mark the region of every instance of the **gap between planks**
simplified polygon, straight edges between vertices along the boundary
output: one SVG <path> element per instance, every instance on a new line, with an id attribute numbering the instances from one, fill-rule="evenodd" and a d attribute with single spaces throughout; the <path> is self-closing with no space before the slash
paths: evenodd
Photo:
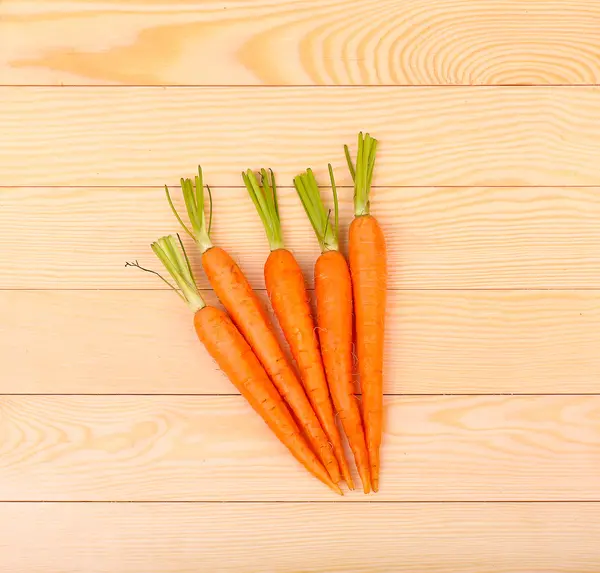
<path id="1" fill-rule="evenodd" d="M 240 393 L 167 393 L 163 392 L 159 393 L 133 393 L 129 392 L 117 393 L 103 393 L 99 392 L 91 393 L 45 393 L 41 392 L 23 393 L 18 393 L 2 392 L 0 397 L 16 397 L 20 396 L 29 397 L 136 397 L 239 397 Z M 470 393 L 451 393 L 447 392 L 439 393 L 391 393 L 385 392 L 383 395 L 387 397 L 506 397 L 510 396 L 521 397 L 530 397 L 547 396 L 564 397 L 568 396 L 573 397 L 600 396 L 600 393 L 590 392 L 563 393 L 559 392 L 519 393 L 512 392 Z M 362 396 L 362 393 L 356 392 L 355 396 Z"/>
<path id="2" fill-rule="evenodd" d="M 561 292 L 584 291 L 598 291 L 600 294 L 600 288 L 594 287 L 553 287 L 541 288 L 537 287 L 533 288 L 524 287 L 508 288 L 486 287 L 463 288 L 414 288 L 392 287 L 387 289 L 388 292 L 501 292 Z M 87 287 L 67 288 L 41 287 L 37 288 L 25 287 L 1 287 L 0 292 L 171 292 L 166 288 L 129 288 L 125 287 L 119 288 L 114 287 L 110 288 L 101 287 L 95 288 Z M 256 292 L 266 294 L 266 288 L 256 287 L 252 289 Z M 199 288 L 199 293 L 214 293 L 213 289 Z M 314 292 L 314 288 L 307 287 L 306 291 L 310 293 Z"/>
<path id="3" fill-rule="evenodd" d="M 316 505 L 347 504 L 340 500 L 203 500 L 145 500 L 72 500 L 0 500 L 0 504 L 42 504 L 46 505 L 61 504 L 110 504 L 135 505 L 133 504 L 190 505 L 221 504 L 248 505 L 277 505 L 281 504 L 294 505 Z M 402 505 L 470 505 L 543 504 L 599 504 L 600 500 L 489 500 L 466 500 L 462 501 L 456 500 L 370 500 L 366 499 L 352 502 L 352 505 L 358 504 L 381 505 L 385 504 Z"/>
<path id="4" fill-rule="evenodd" d="M 491 85 L 479 84 L 353 84 L 315 84 L 309 85 L 295 84 L 157 84 L 73 84 L 64 83 L 59 85 L 55 84 L 0 84 L 0 88 L 47 88 L 58 89 L 71 88 L 96 89 L 100 88 L 109 89 L 121 88 L 130 89 L 167 89 L 224 89 L 231 88 L 254 89 L 284 89 L 288 88 L 301 89 L 354 89 L 367 88 L 371 89 L 382 88 L 393 88 L 404 89 L 417 88 L 424 89 L 455 88 L 459 89 L 472 88 L 486 89 L 541 88 L 593 88 L 600 87 L 600 83 L 583 83 L 579 84 L 565 83 L 542 84 L 536 83 L 518 83 Z"/>
<path id="5" fill-rule="evenodd" d="M 372 190 L 383 189 L 477 189 L 483 188 L 490 189 L 564 189 L 565 187 L 577 189 L 600 189 L 600 185 L 589 184 L 559 185 L 544 185 L 540 184 L 522 185 L 476 185 L 411 185 L 393 184 L 391 185 L 372 185 Z M 0 185 L 0 189 L 78 189 L 82 190 L 89 189 L 117 189 L 126 190 L 131 189 L 160 190 L 162 193 L 163 187 L 156 185 L 133 185 L 129 184 L 119 185 L 112 184 L 104 185 L 27 185 L 12 184 L 10 185 Z M 210 189 L 246 189 L 242 185 L 210 185 Z M 294 187 L 289 185 L 282 185 L 278 184 L 277 189 L 294 189 Z M 352 189 L 353 187 L 349 185 L 337 185 L 336 189 Z M 328 189 L 328 185 L 320 185 L 320 189 Z"/>

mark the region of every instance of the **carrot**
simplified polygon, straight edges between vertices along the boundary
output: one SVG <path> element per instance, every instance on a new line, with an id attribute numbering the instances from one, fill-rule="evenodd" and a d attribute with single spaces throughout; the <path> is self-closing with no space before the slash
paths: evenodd
<path id="1" fill-rule="evenodd" d="M 369 460 L 358 402 L 354 394 L 354 386 L 352 376 L 352 290 L 350 274 L 346 260 L 339 250 L 338 244 L 339 224 L 338 217 L 337 194 L 331 166 L 329 167 L 334 197 L 334 222 L 330 221 L 331 212 L 327 212 L 323 204 L 314 175 L 310 169 L 294 179 L 294 184 L 320 244 L 322 253 L 317 260 L 315 266 L 315 284 L 317 307 L 317 320 L 323 360 L 333 401 L 352 450 L 365 494 L 370 492 Z"/>
<path id="2" fill-rule="evenodd" d="M 180 240 L 181 252 L 174 236 L 165 236 L 152 244 L 152 249 L 161 261 L 181 291 L 157 273 L 141 267 L 137 262 L 127 264 L 156 274 L 174 290 L 189 306 L 194 314 L 194 326 L 198 337 L 210 354 L 237 389 L 291 453 L 307 470 L 338 494 L 342 494 L 341 490 L 332 480 L 303 437 L 290 412 L 247 342 L 226 314 L 219 309 L 206 305 L 197 288 L 187 256 Z"/>
<path id="3" fill-rule="evenodd" d="M 354 486 L 349 467 L 345 457 L 341 438 L 336 422 L 323 365 L 317 336 L 302 271 L 293 254 L 284 247 L 278 205 L 276 184 L 274 174 L 262 169 L 260 185 L 251 169 L 241 175 L 252 200 L 264 225 L 271 251 L 264 266 L 264 274 L 267 291 L 276 316 L 298 367 L 305 390 L 316 414 L 331 444 L 345 481 L 352 491 Z"/>
<path id="4" fill-rule="evenodd" d="M 354 203 L 355 217 L 350 225 L 349 238 L 349 259 L 353 286 L 356 322 L 358 366 L 363 398 L 363 416 L 370 461 L 372 486 L 374 491 L 379 491 L 380 451 L 383 426 L 383 365 L 387 270 L 386 243 L 382 230 L 377 220 L 370 213 L 370 192 L 375 160 L 377 141 L 368 134 L 364 136 L 360 133 L 358 139 L 358 150 L 356 162 L 354 167 L 347 145 L 345 151 L 349 168 L 354 180 Z"/>
<path id="5" fill-rule="evenodd" d="M 184 200 L 193 230 L 189 229 L 182 221 L 173 206 L 168 189 L 166 188 L 167 197 L 175 215 L 185 230 L 196 242 L 202 254 L 202 265 L 211 285 L 237 327 L 248 342 L 274 384 L 296 417 L 314 451 L 322 461 L 334 483 L 340 482 L 340 473 L 338 464 L 323 430 L 307 396 L 293 368 L 279 343 L 267 313 L 245 276 L 232 258 L 222 248 L 212 246 L 209 233 L 212 211 L 207 228 L 204 213 L 204 198 L 202 172 L 199 167 L 199 174 L 195 179 L 195 186 L 189 178 L 181 181 Z"/>

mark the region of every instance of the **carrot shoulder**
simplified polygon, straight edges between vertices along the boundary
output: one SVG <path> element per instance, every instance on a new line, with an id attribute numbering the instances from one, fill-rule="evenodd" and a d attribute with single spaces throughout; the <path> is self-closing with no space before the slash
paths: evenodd
<path id="1" fill-rule="evenodd" d="M 183 245 L 180 250 L 176 240 L 172 235 L 160 239 L 152 245 L 152 249 L 162 262 L 181 291 L 175 291 L 189 306 L 194 313 L 194 326 L 199 339 L 222 370 L 279 439 L 306 469 L 335 492 L 341 495 L 341 490 L 332 480 L 303 437 L 290 412 L 248 344 L 227 315 L 223 311 L 206 305 L 197 288 Z M 166 279 L 162 279 L 170 286 L 175 289 Z"/>
<path id="2" fill-rule="evenodd" d="M 271 251 L 264 266 L 264 276 L 268 294 L 274 311 L 298 368 L 305 390 L 317 416 L 331 444 L 344 479 L 350 489 L 354 489 L 350 469 L 346 459 L 340 434 L 336 421 L 322 361 L 320 349 L 302 270 L 293 254 L 285 248 L 282 235 L 274 174 L 262 169 L 260 185 L 251 169 L 242 175 L 250 196 L 254 203 L 265 228 Z"/>
<path id="3" fill-rule="evenodd" d="M 204 217 L 203 202 L 203 184 L 200 169 L 195 188 L 191 180 L 181 180 L 184 198 L 193 230 L 189 230 L 176 215 L 186 231 L 194 238 L 202 253 L 202 265 L 212 287 L 233 321 L 254 352 L 275 386 L 294 414 L 314 451 L 322 461 L 334 482 L 339 482 L 340 476 L 339 467 L 325 434 L 305 392 L 280 344 L 264 307 L 239 267 L 226 251 L 212 245 Z"/>
<path id="4" fill-rule="evenodd" d="M 369 461 L 359 406 L 355 396 L 352 375 L 352 290 L 350 274 L 346 260 L 338 249 L 338 233 L 337 198 L 331 167 L 330 172 L 334 194 L 335 208 L 333 221 L 324 207 L 315 178 L 311 170 L 295 178 L 294 184 L 300 197 L 320 243 L 322 253 L 317 260 L 315 266 L 315 287 L 317 307 L 317 322 L 322 355 L 328 382 L 333 401 L 352 451 L 365 493 L 369 493 L 370 489 Z"/>
<path id="5" fill-rule="evenodd" d="M 369 197 L 375 159 L 376 141 L 367 134 L 363 137 L 362 132 L 359 136 L 359 146 L 356 167 L 352 164 L 347 146 L 345 150 L 355 184 L 354 204 L 355 208 L 355 217 L 350 226 L 349 237 L 349 257 L 354 295 L 357 339 L 357 351 L 360 381 L 363 397 L 363 415 L 370 461 L 372 486 L 375 492 L 379 487 L 380 461 L 380 451 L 383 429 L 383 370 L 387 269 L 386 243 L 382 230 L 378 222 L 370 213 L 370 204 Z"/>

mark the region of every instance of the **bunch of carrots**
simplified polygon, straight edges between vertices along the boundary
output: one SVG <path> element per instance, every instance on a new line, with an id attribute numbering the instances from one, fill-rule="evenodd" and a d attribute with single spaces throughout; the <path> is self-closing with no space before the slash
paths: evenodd
<path id="1" fill-rule="evenodd" d="M 175 285 L 153 270 L 192 309 L 197 336 L 225 374 L 297 460 L 311 473 L 338 494 L 342 494 L 339 484 L 343 479 L 352 491 L 354 484 L 335 415 L 347 438 L 365 493 L 379 490 L 380 454 L 383 422 L 382 381 L 387 268 L 385 239 L 377 221 L 370 213 L 370 195 L 377 143 L 369 134 L 359 133 L 356 161 L 352 160 L 348 147 L 343 148 L 354 183 L 354 217 L 349 230 L 349 263 L 339 249 L 339 224 L 337 191 L 332 168 L 328 165 L 333 198 L 333 214 L 325 205 L 311 168 L 294 178 L 294 185 L 322 250 L 315 264 L 316 326 L 301 269 L 293 254 L 284 247 L 274 172 L 261 169 L 258 178 L 251 169 L 241 175 L 266 231 L 270 252 L 264 266 L 265 283 L 270 301 L 296 364 L 294 368 L 280 344 L 266 310 L 242 271 L 228 253 L 211 242 L 212 200 L 208 185 L 209 215 L 206 220 L 203 173 L 200 167 L 195 180 L 181 179 L 181 187 L 190 225 L 186 224 L 174 206 L 167 185 L 165 189 L 170 207 L 183 229 L 200 249 L 202 266 L 210 283 L 227 312 L 207 305 L 199 292 L 187 253 L 179 236 L 169 235 L 159 239 L 150 246 L 174 281 Z M 355 394 L 353 378 L 353 328 L 354 324 L 362 402 Z M 146 270 L 136 262 L 127 264 Z"/>

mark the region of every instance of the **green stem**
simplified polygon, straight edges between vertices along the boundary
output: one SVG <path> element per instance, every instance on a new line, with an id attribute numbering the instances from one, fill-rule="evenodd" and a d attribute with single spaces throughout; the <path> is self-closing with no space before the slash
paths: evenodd
<path id="1" fill-rule="evenodd" d="M 370 194 L 374 168 L 377 145 L 377 140 L 371 137 L 368 133 L 364 135 L 361 131 L 358 136 L 358 148 L 357 152 L 356 163 L 353 165 L 348 146 L 344 146 L 345 155 L 352 178 L 354 182 L 354 208 L 356 217 L 368 215 L 370 211 Z"/>
<path id="2" fill-rule="evenodd" d="M 200 166 L 198 168 L 198 174 L 195 178 L 195 186 L 191 179 L 181 179 L 181 186 L 185 204 L 192 230 L 187 227 L 176 210 L 172 201 L 168 187 L 165 184 L 165 190 L 168 202 L 176 218 L 188 235 L 194 239 L 203 253 L 212 247 L 212 243 L 210 239 L 210 233 L 212 221 L 212 197 L 209 190 L 209 220 L 207 228 L 204 207 L 204 187 L 202 170 Z"/>
<path id="3" fill-rule="evenodd" d="M 136 267 L 143 271 L 156 275 L 172 289 L 183 301 L 187 303 L 194 313 L 206 306 L 205 302 L 199 292 L 192 272 L 191 265 L 183 244 L 179 236 L 168 235 L 160 238 L 150 245 L 153 251 L 161 261 L 177 285 L 177 287 L 174 286 L 158 272 L 141 266 L 138 261 L 125 263 L 126 267 Z M 181 289 L 181 293 L 177 288 Z"/>
<path id="4" fill-rule="evenodd" d="M 355 180 L 355 168 L 353 164 L 349 149 L 347 145 L 344 145 L 344 150 L 346 159 L 351 176 L 353 181 Z"/>
<path id="5" fill-rule="evenodd" d="M 168 235 L 160 238 L 150 246 L 153 251 L 163 264 L 177 285 L 181 290 L 184 298 L 194 313 L 207 305 L 200 294 L 192 272 L 191 266 L 184 247 L 179 236 Z"/>
<path id="6" fill-rule="evenodd" d="M 272 170 L 261 170 L 261 183 L 259 184 L 253 171 L 249 169 L 241 175 L 250 196 L 256 208 L 265 229 L 271 251 L 284 248 L 278 204 L 275 178 Z"/>
<path id="7" fill-rule="evenodd" d="M 305 172 L 294 178 L 294 185 L 313 228 L 323 253 L 330 250 L 339 250 L 338 241 L 338 232 L 339 222 L 337 192 L 331 166 L 329 166 L 329 170 L 334 198 L 334 224 L 330 222 L 331 214 L 331 210 L 327 210 L 322 200 L 318 186 L 313 172 L 310 168 Z"/>
<path id="8" fill-rule="evenodd" d="M 334 231 L 335 236 L 339 238 L 339 208 L 337 190 L 334 178 L 333 169 L 331 164 L 328 164 L 328 168 L 332 190 L 334 203 L 335 226 Z"/>

